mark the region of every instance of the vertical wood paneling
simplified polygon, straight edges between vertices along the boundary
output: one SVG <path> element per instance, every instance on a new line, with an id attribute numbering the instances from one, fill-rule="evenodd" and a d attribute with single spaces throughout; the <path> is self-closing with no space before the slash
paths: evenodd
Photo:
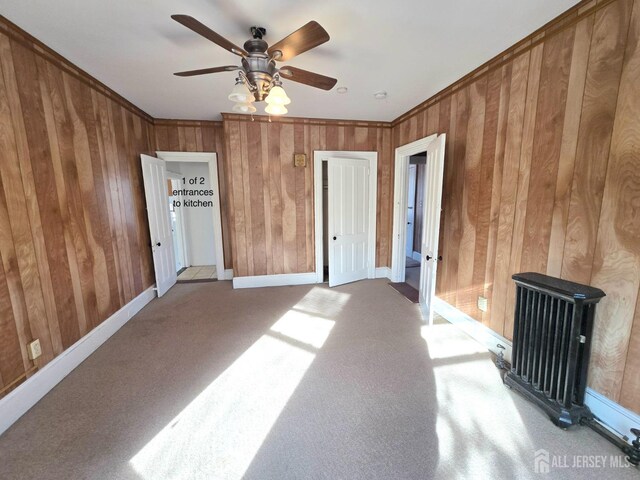
<path id="1" fill-rule="evenodd" d="M 510 275 L 524 271 L 536 271 L 602 288 L 607 294 L 598 308 L 592 352 L 589 386 L 640 414 L 640 378 L 637 374 L 640 355 L 640 215 L 640 181 L 639 92 L 637 79 L 640 75 L 640 0 L 616 0 L 581 4 L 566 20 L 563 27 L 544 35 L 543 41 L 493 61 L 393 122 L 393 148 L 436 132 L 447 134 L 441 239 L 443 262 L 439 264 L 436 294 L 507 338 L 512 336 L 515 287 Z M 483 135 L 474 135 L 473 111 L 484 108 Z M 488 312 L 478 312 L 473 303 L 481 292 L 490 300 Z M 430 112 L 435 108 L 452 111 L 447 120 L 436 125 Z M 486 83 L 486 97 L 473 96 L 482 81 Z M 475 217 L 466 210 L 472 199 L 477 199 Z"/>
<path id="2" fill-rule="evenodd" d="M 509 268 L 513 228 L 515 217 L 515 210 L 519 169 L 519 161 L 521 150 L 524 121 L 524 115 L 529 64 L 529 52 L 514 60 L 511 81 L 505 145 L 502 174 L 502 181 L 496 243 L 496 250 L 493 281 L 493 305 L 489 326 L 495 330 L 504 329 L 504 321 L 507 289 L 510 278 Z M 503 332 L 506 337 L 511 337 L 510 332 Z"/>
<path id="3" fill-rule="evenodd" d="M 224 163 L 227 170 L 227 200 L 231 214 L 229 226 L 233 255 L 234 276 L 312 272 L 315 268 L 313 182 L 313 152 L 317 150 L 340 149 L 378 152 L 378 176 L 376 266 L 388 266 L 390 253 L 392 194 L 391 129 L 383 126 L 371 125 L 366 122 L 342 123 L 320 120 L 298 119 L 268 122 L 261 118 L 253 122 L 244 116 L 228 115 L 223 123 L 228 161 Z M 171 130 L 178 128 L 169 121 L 162 121 L 163 130 L 156 130 L 157 145 L 165 145 Z M 293 166 L 293 153 L 307 154 L 307 166 L 303 168 Z"/>
<path id="4" fill-rule="evenodd" d="M 232 269 L 233 259 L 231 234 L 231 217 L 233 213 L 229 211 L 232 192 L 228 192 L 230 171 L 226 158 L 226 136 L 222 122 L 199 121 L 184 121 L 156 120 L 154 135 L 155 148 L 159 151 L 198 152 L 212 152 L 217 153 L 220 203 L 224 257 L 224 268 Z"/>
<path id="5" fill-rule="evenodd" d="M 501 74 L 500 99 L 498 110 L 496 141 L 492 185 L 491 189 L 492 193 L 489 216 L 489 225 L 485 276 L 484 291 L 484 297 L 493 299 L 495 265 L 500 214 L 500 205 L 507 129 L 512 70 L 512 64 L 507 64 L 499 70 Z M 486 312 L 482 313 L 482 322 L 489 326 L 493 317 L 493 301 L 490 301 Z"/>
<path id="6" fill-rule="evenodd" d="M 565 247 L 566 231 L 569 208 L 571 185 L 573 179 L 577 152 L 578 132 L 583 112 L 583 100 L 585 92 L 586 72 L 591 41 L 593 24 L 593 17 L 589 17 L 577 25 L 570 71 L 565 115 L 557 179 L 551 230 L 549 253 L 547 265 L 547 274 L 553 276 L 560 277 Z"/>
<path id="7" fill-rule="evenodd" d="M 528 202 L 528 196 L 531 167 L 533 152 L 539 83 L 543 49 L 543 45 L 539 45 L 530 52 L 529 75 L 523 125 L 521 152 L 519 162 L 517 191 L 515 207 L 509 266 L 509 274 L 519 271 L 522 257 L 522 249 L 525 219 Z M 515 306 L 515 286 L 514 282 L 508 282 L 505 306 L 505 324 L 502 331 L 509 337 L 505 332 L 511 332 L 513 328 L 513 314 Z"/>
<path id="8" fill-rule="evenodd" d="M 538 44 L 507 55 L 444 91 L 422 109 L 409 112 L 391 128 L 363 122 L 311 122 L 305 119 L 252 123 L 240 118 L 225 118 L 225 122 L 155 121 L 71 66 L 63 69 L 49 56 L 28 48 L 28 41 L 15 42 L 0 32 L 0 348 L 0 385 L 30 368 L 25 346 L 33 338 L 40 337 L 48 361 L 153 282 L 138 154 L 153 151 L 214 151 L 218 154 L 225 263 L 238 276 L 310 271 L 314 267 L 312 154 L 314 150 L 374 150 L 379 152 L 377 215 L 377 266 L 389 266 L 391 246 L 394 148 L 436 132 L 447 134 L 440 251 L 444 258 L 438 269 L 437 294 L 509 338 L 513 303 L 512 273 L 529 269 L 599 286 L 608 294 L 598 309 L 589 385 L 627 407 L 640 412 L 640 383 L 636 374 L 640 355 L 640 260 L 638 206 L 640 199 L 638 116 L 640 101 L 636 80 L 640 75 L 640 0 L 598 2 L 595 13 L 584 3 Z M 293 168 L 292 153 L 306 153 L 310 161 L 305 169 Z M 489 312 L 477 312 L 474 299 L 481 293 L 489 298 Z"/>
<path id="9" fill-rule="evenodd" d="M 0 336 L 0 386 L 10 382 L 24 372 L 24 366 L 22 357 L 20 337 L 18 333 L 17 323 L 11 305 L 11 300 L 4 267 L 4 262 L 0 260 L 0 332 L 2 332 L 2 336 Z M 7 219 L 7 207 L 4 195 L 0 195 L 0 228 L 6 229 L 10 229 Z M 2 180 L 0 176 L 0 191 L 3 190 Z"/>
<path id="10" fill-rule="evenodd" d="M 252 227 L 251 231 L 253 252 L 253 275 L 265 275 L 267 271 L 266 256 L 266 238 L 265 229 L 263 176 L 262 165 L 262 149 L 261 128 L 260 124 L 250 123 L 247 129 L 247 156 L 248 180 L 250 203 L 249 203 Z"/>
<path id="11" fill-rule="evenodd" d="M 488 252 L 492 190 L 486 186 L 492 185 L 493 181 L 497 135 L 498 119 L 502 75 L 500 70 L 496 70 L 488 76 L 482 143 L 480 164 L 479 189 L 476 212 L 476 238 L 475 242 L 472 284 L 475 291 L 474 302 L 477 295 L 486 295 L 485 271 Z M 481 318 L 483 313 L 477 310 L 473 318 Z"/>
<path id="12" fill-rule="evenodd" d="M 640 90 L 637 85 L 640 74 L 640 2 L 635 1 L 625 52 L 605 183 L 591 283 L 604 290 L 608 297 L 599 306 L 596 316 L 590 382 L 592 386 L 609 397 L 636 411 L 640 406 L 640 399 L 628 396 L 627 390 L 622 397 L 622 383 L 637 299 L 640 282 L 640 204 L 640 129 L 638 125 L 638 112 L 640 108 Z M 639 352 L 628 352 L 637 356 Z"/>
<path id="13" fill-rule="evenodd" d="M 47 247 L 42 236 L 43 228 L 40 218 L 41 212 L 38 197 L 43 196 L 43 203 L 51 201 L 50 178 L 46 178 L 40 187 L 33 177 L 40 172 L 50 175 L 47 169 L 47 152 L 42 140 L 36 138 L 44 126 L 37 123 L 37 91 L 32 93 L 28 86 L 34 88 L 37 81 L 33 53 L 18 44 L 15 57 L 14 42 L 6 41 L 2 51 L 4 80 L 8 98 L 11 103 L 11 114 L 15 134 L 20 176 L 18 176 L 18 163 L 15 156 L 9 158 L 7 167 L 13 170 L 12 179 L 4 181 L 4 185 L 11 189 L 22 185 L 24 189 L 22 193 L 18 191 L 8 195 L 7 207 L 11 204 L 16 194 L 19 202 L 23 201 L 26 208 L 18 218 L 12 207 L 8 214 L 14 218 L 13 227 L 14 232 L 18 232 L 18 239 L 14 239 L 24 289 L 29 316 L 30 329 L 36 339 L 42 336 L 43 363 L 49 361 L 54 357 L 53 345 L 47 321 L 48 318 L 42 288 L 42 280 L 38 266 L 40 262 L 47 262 Z M 55 205 L 42 206 L 55 216 Z M 56 239 L 48 244 L 55 249 Z M 34 145 L 30 145 L 30 140 L 34 140 Z M 22 76 L 28 79 L 23 83 Z M 53 231 L 58 231 L 57 225 Z"/>
<path id="14" fill-rule="evenodd" d="M 461 217 L 461 225 L 462 231 L 459 249 L 460 253 L 457 286 L 457 295 L 456 302 L 460 309 L 468 314 L 476 316 L 477 312 L 476 301 L 478 293 L 477 286 L 473 284 L 474 263 L 476 250 L 478 206 L 479 197 L 482 149 L 485 118 L 487 79 L 485 78 L 470 86 L 470 111 L 466 142 L 468 149 L 465 153 L 464 160 L 464 183 L 462 192 Z"/>
<path id="15" fill-rule="evenodd" d="M 556 185 L 557 179 L 568 86 L 575 27 L 567 29 L 545 41 L 540 76 L 533 157 L 536 161 L 536 174 L 530 177 L 529 195 L 538 200 L 527 204 L 521 268 L 526 271 L 546 272 Z"/>
<path id="16" fill-rule="evenodd" d="M 104 90 L 98 83 L 70 68 L 62 68 L 60 60 L 48 54 L 42 47 L 32 48 L 30 41 L 0 33 L 0 336 L 0 382 L 5 385 L 25 376 L 34 364 L 26 356 L 26 345 L 34 339 L 39 338 L 44 354 L 36 361 L 40 368 L 153 283 L 141 181 L 139 154 L 153 150 L 150 119 Z"/>
<path id="17" fill-rule="evenodd" d="M 567 229 L 562 267 L 562 276 L 577 282 L 586 283 L 590 281 L 599 220 L 613 126 L 616 110 L 616 103 L 624 53 L 631 14 L 632 2 L 622 0 L 613 3 L 596 13 L 590 54 L 589 58 L 579 131 L 577 136 L 576 169 L 580 174 L 573 177 Z"/>

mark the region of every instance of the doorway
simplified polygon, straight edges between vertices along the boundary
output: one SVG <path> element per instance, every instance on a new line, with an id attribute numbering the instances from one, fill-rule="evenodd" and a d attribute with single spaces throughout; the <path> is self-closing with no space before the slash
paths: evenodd
<path id="1" fill-rule="evenodd" d="M 212 281 L 217 279 L 217 268 L 218 260 L 215 255 L 214 242 L 214 222 L 211 213 L 214 205 L 212 194 L 210 174 L 207 164 L 202 162 L 174 161 L 166 161 L 167 174 L 171 185 L 169 206 L 172 226 L 174 255 L 176 259 L 177 279 L 179 283 L 198 281 Z"/>
<path id="2" fill-rule="evenodd" d="M 424 318 L 431 324 L 434 316 L 431 307 L 435 293 L 437 263 L 441 258 L 438 253 L 438 247 L 443 179 L 445 144 L 446 136 L 435 134 L 397 148 L 395 154 L 394 207 L 392 246 L 392 282 L 400 283 L 407 281 L 407 271 L 412 269 L 411 265 L 415 258 L 419 258 L 418 299 Z M 416 180 L 415 195 L 411 193 L 412 156 L 415 166 L 415 177 L 423 178 L 422 211 L 420 215 L 416 215 L 416 202 L 418 184 Z M 415 222 L 417 218 L 421 218 L 419 250 L 414 250 L 415 243 L 408 235 L 416 236 L 416 227 Z M 418 165 L 422 164 L 421 155 L 425 151 L 423 172 L 419 172 Z M 407 228 L 412 215 L 414 220 L 411 228 Z M 413 199 L 414 203 L 412 210 L 409 208 Z M 410 278 L 415 276 L 409 273 Z"/>
<path id="3" fill-rule="evenodd" d="M 419 290 L 419 281 L 421 261 L 421 250 L 423 219 L 424 181 L 425 177 L 426 155 L 426 151 L 409 156 L 407 194 L 407 216 L 405 242 L 406 257 L 405 266 L 405 282 L 417 291 Z"/>
<path id="4" fill-rule="evenodd" d="M 162 297 L 177 281 L 178 271 L 194 267 L 196 271 L 191 272 L 191 280 L 197 281 L 228 278 L 224 266 L 224 260 L 216 153 L 157 152 L 157 158 L 141 154 L 142 168 L 153 258 L 157 294 Z M 190 210 L 194 211 L 194 220 L 190 220 Z"/>
<path id="5" fill-rule="evenodd" d="M 329 287 L 368 278 L 375 278 L 377 173 L 377 152 L 315 151 L 314 156 L 314 191 L 316 280 L 319 284 L 325 281 L 325 266 L 327 266 Z"/>

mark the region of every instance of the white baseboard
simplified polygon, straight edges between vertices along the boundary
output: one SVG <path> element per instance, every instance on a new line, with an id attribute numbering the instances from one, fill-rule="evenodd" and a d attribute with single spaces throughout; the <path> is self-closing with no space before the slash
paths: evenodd
<path id="1" fill-rule="evenodd" d="M 155 285 L 147 289 L 100 324 L 47 364 L 32 376 L 0 400 L 0 435 L 4 432 L 100 346 L 115 333 L 156 296 Z"/>
<path id="2" fill-rule="evenodd" d="M 625 408 L 592 389 L 587 386 L 585 398 L 585 403 L 596 417 L 608 428 L 619 435 L 630 437 L 630 428 L 640 428 L 640 415 L 637 414 Z"/>
<path id="3" fill-rule="evenodd" d="M 218 280 L 232 280 L 233 278 L 233 270 L 231 269 L 225 269 L 218 274 Z"/>
<path id="4" fill-rule="evenodd" d="M 314 271 L 307 273 L 284 274 L 255 276 L 235 277 L 233 279 L 233 288 L 251 288 L 277 286 L 297 285 L 312 284 L 317 283 L 317 275 Z"/>
<path id="5" fill-rule="evenodd" d="M 596 417 L 608 428 L 619 435 L 630 436 L 630 428 L 640 428 L 640 415 L 625 408 L 587 386 L 585 398 L 585 403 Z M 512 346 L 511 342 L 458 309 L 438 298 L 434 298 L 434 310 L 451 323 L 455 324 L 461 328 L 480 343 L 484 345 L 492 352 L 497 353 L 496 343 L 500 343 L 505 346 L 505 358 L 511 363 Z"/>
<path id="6" fill-rule="evenodd" d="M 391 269 L 388 267 L 377 267 L 375 270 L 375 278 L 390 278 L 391 276 Z"/>
<path id="7" fill-rule="evenodd" d="M 439 298 L 435 297 L 433 301 L 434 311 L 451 323 L 455 324 L 480 343 L 484 345 L 493 353 L 498 354 L 500 350 L 497 346 L 498 343 L 505 347 L 504 356 L 507 361 L 511 363 L 511 352 L 512 354 L 511 342 L 465 313 L 461 311 Z"/>

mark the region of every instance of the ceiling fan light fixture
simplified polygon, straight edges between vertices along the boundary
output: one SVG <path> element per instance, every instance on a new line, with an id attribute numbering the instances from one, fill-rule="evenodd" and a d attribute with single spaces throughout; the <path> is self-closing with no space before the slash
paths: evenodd
<path id="1" fill-rule="evenodd" d="M 286 107 L 284 105 L 271 103 L 266 106 L 265 111 L 267 114 L 277 116 L 286 114 L 288 111 Z"/>
<path id="2" fill-rule="evenodd" d="M 277 67 L 276 62 L 285 61 L 327 42 L 330 38 L 325 29 L 315 21 L 311 21 L 273 45 L 269 45 L 263 38 L 266 33 L 264 28 L 257 26 L 251 28 L 252 38 L 246 41 L 243 48 L 241 48 L 189 15 L 171 15 L 172 19 L 194 32 L 241 58 L 241 66 L 231 65 L 179 72 L 174 74 L 181 77 L 188 77 L 237 70 L 236 83 L 227 98 L 234 103 L 233 112 L 252 113 L 256 111 L 253 102 L 267 101 L 266 112 L 271 115 L 283 115 L 289 112 L 284 106 L 291 103 L 279 80 L 281 74 L 291 81 L 328 91 L 337 83 L 337 79 L 289 66 Z"/>
<path id="3" fill-rule="evenodd" d="M 233 111 L 239 113 L 247 114 L 248 113 L 252 113 L 256 112 L 256 108 L 252 103 L 248 102 L 240 103 L 240 102 L 235 104 L 232 108 Z"/>
<path id="4" fill-rule="evenodd" d="M 270 90 L 268 95 L 265 99 L 266 103 L 270 105 L 283 105 L 281 106 L 287 105 L 291 103 L 291 99 L 287 95 L 285 91 L 282 87 L 278 85 L 274 85 Z"/>
<path id="5" fill-rule="evenodd" d="M 240 79 L 238 79 L 231 92 L 228 97 L 228 99 L 234 102 L 242 104 L 245 103 L 250 103 L 254 101 L 254 96 L 245 83 L 245 82 Z"/>

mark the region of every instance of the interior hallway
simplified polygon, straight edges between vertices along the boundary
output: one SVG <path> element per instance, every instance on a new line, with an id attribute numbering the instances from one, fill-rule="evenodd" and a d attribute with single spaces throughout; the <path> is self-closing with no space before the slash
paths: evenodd
<path id="1" fill-rule="evenodd" d="M 410 257 L 406 257 L 405 278 L 405 282 L 414 288 L 419 291 L 420 271 L 421 263 Z"/>
<path id="2" fill-rule="evenodd" d="M 323 285 L 232 290 L 230 282 L 180 284 L 147 306 L 0 438 L 0 478 L 5 479 L 210 479 L 370 479 L 539 478 L 534 472 L 534 452 L 541 448 L 558 455 L 617 455 L 615 448 L 585 428 L 564 432 L 553 426 L 542 412 L 504 387 L 487 351 L 455 327 L 442 321 L 432 327 L 422 327 L 417 307 L 387 286 L 387 280 L 372 280 L 330 289 Z M 637 478 L 636 470 L 558 469 L 548 478 Z"/>

